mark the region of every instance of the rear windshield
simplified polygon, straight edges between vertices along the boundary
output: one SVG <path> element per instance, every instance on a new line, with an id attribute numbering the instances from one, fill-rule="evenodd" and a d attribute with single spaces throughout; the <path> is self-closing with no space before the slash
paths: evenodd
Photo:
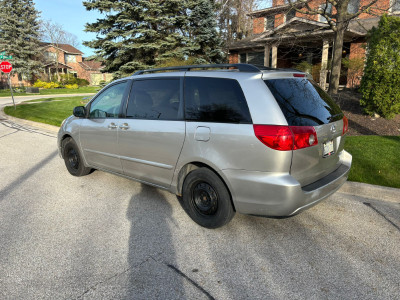
<path id="1" fill-rule="evenodd" d="M 325 124 L 343 119 L 343 113 L 339 107 L 326 92 L 321 89 L 316 83 L 304 78 L 294 78 L 290 79 L 286 78 L 284 79 L 275 79 L 265 80 L 266 84 L 278 103 L 287 120 L 289 126 L 316 126 Z"/>

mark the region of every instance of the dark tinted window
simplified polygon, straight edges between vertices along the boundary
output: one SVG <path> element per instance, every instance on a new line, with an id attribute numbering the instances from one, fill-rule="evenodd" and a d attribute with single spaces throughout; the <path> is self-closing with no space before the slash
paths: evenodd
<path id="1" fill-rule="evenodd" d="M 187 77 L 185 80 L 185 100 L 186 106 L 185 111 L 186 119 L 190 121 L 214 122 L 227 123 L 251 123 L 250 115 L 244 95 L 239 84 L 236 80 L 217 78 Z"/>
<path id="2" fill-rule="evenodd" d="M 128 103 L 126 118 L 160 120 L 177 120 L 180 100 L 180 79 L 154 79 L 152 80 L 146 80 L 134 81 Z"/>
<path id="3" fill-rule="evenodd" d="M 337 104 L 331 99 L 329 95 L 313 82 L 306 79 L 298 78 L 291 79 L 283 79 L 265 80 L 266 84 L 276 99 L 290 126 L 317 126 L 339 120 L 343 118 L 343 114 Z"/>

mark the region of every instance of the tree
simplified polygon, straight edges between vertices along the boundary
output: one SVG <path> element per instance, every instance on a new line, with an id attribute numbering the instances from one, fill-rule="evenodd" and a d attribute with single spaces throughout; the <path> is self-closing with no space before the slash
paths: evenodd
<path id="1" fill-rule="evenodd" d="M 391 118 L 400 113 L 400 18 L 383 15 L 380 21 L 378 28 L 374 28 L 369 32 L 368 47 L 368 56 L 360 90 L 362 94 L 361 105 L 365 106 L 365 111 L 370 114 L 377 113 L 386 118 Z"/>
<path id="2" fill-rule="evenodd" d="M 77 36 L 64 30 L 61 24 L 59 24 L 50 20 L 42 20 L 40 24 L 40 36 L 42 41 L 50 43 L 56 47 L 55 57 L 53 57 L 56 68 L 56 73 L 58 81 L 60 81 L 59 66 L 59 57 L 62 53 L 59 49 L 61 44 L 68 44 L 78 48 L 79 42 Z M 49 59 L 45 57 L 44 59 Z"/>
<path id="3" fill-rule="evenodd" d="M 212 12 L 212 4 L 206 3 L 212 0 L 172 0 L 168 1 L 160 0 L 123 0 L 119 1 L 97 0 L 90 0 L 82 2 L 87 10 L 98 10 L 106 16 L 94 23 L 86 24 L 86 31 L 97 33 L 97 39 L 92 41 L 84 42 L 85 45 L 95 49 L 97 54 L 104 59 L 105 67 L 102 71 L 114 73 L 117 77 L 134 72 L 135 70 L 148 68 L 172 59 L 184 59 L 195 55 L 202 60 L 211 61 L 218 58 L 217 54 L 206 48 L 205 38 L 215 33 L 211 27 L 214 26 L 210 16 Z M 216 40 L 211 40 L 211 47 L 218 46 Z M 203 10 L 207 7 L 211 10 L 207 13 Z M 211 60 L 205 58 L 211 54 Z M 206 20 L 199 20 L 203 16 Z"/>
<path id="4" fill-rule="evenodd" d="M 338 90 L 341 66 L 343 46 L 344 34 L 350 21 L 356 18 L 363 13 L 375 14 L 380 15 L 382 11 L 381 7 L 375 8 L 374 6 L 378 0 L 369 0 L 363 1 L 361 6 L 354 5 L 354 3 L 359 3 L 359 1 L 345 0 L 323 0 L 320 5 L 316 7 L 312 5 L 316 1 L 302 0 L 286 0 L 290 3 L 291 8 L 307 16 L 321 15 L 325 18 L 330 29 L 334 31 L 333 48 L 333 57 L 331 71 L 329 90 L 330 93 L 336 94 Z"/>
<path id="5" fill-rule="evenodd" d="M 246 15 L 261 6 L 268 6 L 273 1 L 265 0 L 215 0 L 216 13 L 217 17 L 218 28 L 222 38 L 225 48 L 234 41 L 242 39 L 251 34 L 252 30 L 252 19 Z"/>
<path id="6" fill-rule="evenodd" d="M 79 40 L 77 36 L 63 29 L 62 25 L 59 24 L 50 20 L 42 20 L 40 23 L 40 33 L 41 33 L 40 37 L 42 41 L 57 44 L 67 44 L 71 45 L 76 48 L 79 48 L 80 44 Z"/>
<path id="7" fill-rule="evenodd" d="M 192 46 L 189 52 L 189 56 L 195 58 L 195 63 L 220 63 L 224 62 L 225 56 L 221 49 L 222 49 L 222 43 L 221 38 L 217 31 L 217 23 L 215 19 L 215 8 L 211 0 L 196 0 L 194 1 L 188 1 L 189 14 L 188 15 L 188 24 L 189 42 Z"/>
<path id="8" fill-rule="evenodd" d="M 32 0 L 0 0 L 0 51 L 4 51 L 9 55 L 13 56 L 12 62 L 13 68 L 18 75 L 18 79 L 21 81 L 23 77 L 31 80 L 33 75 L 38 75 L 42 69 L 42 65 L 38 58 L 40 54 L 39 39 L 39 13 L 35 8 Z"/>

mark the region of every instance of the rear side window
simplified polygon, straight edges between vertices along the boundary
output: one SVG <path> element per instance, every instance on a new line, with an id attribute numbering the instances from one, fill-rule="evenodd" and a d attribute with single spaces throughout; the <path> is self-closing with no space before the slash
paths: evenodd
<path id="1" fill-rule="evenodd" d="M 248 107 L 242 90 L 239 84 L 236 80 L 219 78 L 189 77 L 185 77 L 185 116 L 188 121 L 210 122 L 229 123 L 251 123 L 251 119 Z"/>
<path id="2" fill-rule="evenodd" d="M 285 116 L 289 126 L 316 126 L 325 124 L 343 119 L 343 113 L 339 107 L 326 92 L 321 89 L 317 84 L 304 78 L 294 78 L 292 79 L 277 79 L 265 80 L 266 84 L 278 103 L 282 111 Z"/>
<path id="3" fill-rule="evenodd" d="M 178 120 L 178 114 L 180 99 L 180 80 L 178 79 L 162 79 L 142 80 L 134 81 L 133 83 L 131 92 L 129 98 L 126 117 L 136 119 L 161 120 Z"/>

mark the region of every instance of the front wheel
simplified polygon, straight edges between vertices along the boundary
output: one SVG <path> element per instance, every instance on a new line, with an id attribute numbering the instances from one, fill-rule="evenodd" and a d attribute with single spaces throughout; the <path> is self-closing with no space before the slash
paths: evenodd
<path id="1" fill-rule="evenodd" d="M 232 206 L 230 194 L 223 181 L 211 170 L 203 167 L 190 172 L 185 179 L 183 186 L 183 206 L 190 217 L 198 224 L 207 228 L 216 228 L 221 227 L 229 222 L 233 217 L 235 213 Z"/>
<path id="2" fill-rule="evenodd" d="M 70 174 L 74 176 L 83 176 L 88 174 L 91 172 L 91 168 L 86 167 L 83 163 L 78 147 L 73 139 L 69 137 L 64 140 L 62 144 L 64 161 L 67 168 Z"/>

